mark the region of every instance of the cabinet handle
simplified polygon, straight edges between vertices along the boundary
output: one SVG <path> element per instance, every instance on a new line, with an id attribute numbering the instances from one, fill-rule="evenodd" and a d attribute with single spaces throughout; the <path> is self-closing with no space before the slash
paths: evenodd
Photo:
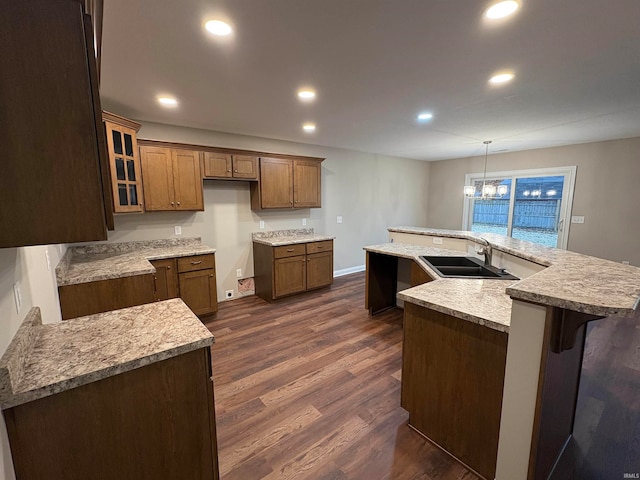
<path id="1" fill-rule="evenodd" d="M 191 264 L 193 265 L 197 265 L 202 263 L 202 261 L 192 261 Z"/>
<path id="2" fill-rule="evenodd" d="M 288 249 L 285 251 L 290 252 L 294 252 L 294 249 Z"/>

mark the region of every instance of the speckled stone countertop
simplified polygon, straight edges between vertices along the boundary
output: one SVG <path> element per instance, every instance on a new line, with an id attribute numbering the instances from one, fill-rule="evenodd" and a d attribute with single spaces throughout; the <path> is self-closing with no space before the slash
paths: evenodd
<path id="1" fill-rule="evenodd" d="M 412 259 L 435 280 L 437 280 L 402 291 L 397 294 L 398 299 L 419 305 L 503 332 L 509 332 L 512 299 L 505 292 L 506 287 L 513 284 L 514 280 L 498 280 L 443 278 L 419 257 L 424 256 L 469 256 L 467 252 L 434 247 L 395 242 L 364 247 L 364 251 Z"/>
<path id="2" fill-rule="evenodd" d="M 627 317 L 636 317 L 640 301 L 640 268 L 564 250 L 544 246 L 495 234 L 478 234 L 470 232 L 410 227 L 395 227 L 388 230 L 394 232 L 465 239 L 480 243 L 487 241 L 492 248 L 549 267 L 525 279 L 508 285 L 504 291 L 512 298 L 604 317 L 612 315 Z"/>
<path id="3" fill-rule="evenodd" d="M 212 334 L 179 298 L 48 324 L 42 325 L 40 310 L 36 308 L 31 309 L 0 361 L 0 408 L 5 409 L 80 386 L 195 350 L 212 346 L 214 339 Z"/>
<path id="4" fill-rule="evenodd" d="M 301 243 L 305 243 L 318 241 L 333 240 L 334 237 L 323 235 L 314 234 L 313 228 L 309 228 L 305 229 L 294 229 L 273 231 L 261 232 L 256 232 L 252 233 L 252 240 L 255 242 L 271 246 L 281 246 Z"/>
<path id="5" fill-rule="evenodd" d="M 203 244 L 199 238 L 186 238 L 182 239 L 172 239 L 115 243 L 96 244 L 70 247 L 65 254 L 56 268 L 56 277 L 58 286 L 62 286 L 116 278 L 155 273 L 155 269 L 149 261 L 158 259 L 180 257 L 215 253 L 215 249 Z"/>

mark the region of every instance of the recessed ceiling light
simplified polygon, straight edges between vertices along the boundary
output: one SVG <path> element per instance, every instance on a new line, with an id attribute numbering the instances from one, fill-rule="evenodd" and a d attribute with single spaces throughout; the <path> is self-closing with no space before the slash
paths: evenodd
<path id="1" fill-rule="evenodd" d="M 498 19 L 506 17 L 515 13 L 519 9 L 520 5 L 519 1 L 513 0 L 506 0 L 504 1 L 500 1 L 490 6 L 485 12 L 485 17 L 489 19 Z"/>
<path id="2" fill-rule="evenodd" d="M 510 81 L 514 78 L 514 74 L 510 72 L 502 72 L 492 76 L 489 80 L 489 83 L 494 84 L 502 84 L 506 83 Z"/>
<path id="3" fill-rule="evenodd" d="M 300 89 L 297 94 L 300 99 L 303 100 L 308 101 L 313 99 L 317 96 L 316 95 L 315 91 L 311 89 L 306 88 L 304 89 Z"/>
<path id="4" fill-rule="evenodd" d="M 218 20 L 210 20 L 205 23 L 205 27 L 207 31 L 214 35 L 219 36 L 226 36 L 232 33 L 232 27 L 228 24 L 222 21 Z"/>
<path id="5" fill-rule="evenodd" d="M 433 114 L 432 114 L 428 112 L 423 112 L 419 114 L 418 113 L 417 119 L 420 121 L 424 121 L 429 120 L 433 118 Z"/>
<path id="6" fill-rule="evenodd" d="M 310 133 L 314 132 L 316 129 L 316 125 L 313 123 L 304 123 L 302 127 L 305 132 Z"/>
<path id="7" fill-rule="evenodd" d="M 159 103 L 165 106 L 172 107 L 177 106 L 178 103 L 176 99 L 172 97 L 166 96 L 158 96 L 157 99 Z"/>

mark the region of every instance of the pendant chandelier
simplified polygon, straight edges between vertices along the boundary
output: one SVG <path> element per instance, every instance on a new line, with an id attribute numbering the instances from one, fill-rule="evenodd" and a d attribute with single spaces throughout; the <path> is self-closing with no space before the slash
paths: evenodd
<path id="1" fill-rule="evenodd" d="M 489 146 L 492 142 L 490 139 L 483 142 L 485 146 L 484 168 L 481 193 L 480 198 L 484 199 L 489 198 L 500 198 L 508 193 L 508 185 L 501 185 L 487 184 L 486 174 L 487 168 L 488 152 Z M 464 195 L 467 197 L 476 197 L 476 189 L 475 185 L 464 185 Z"/>

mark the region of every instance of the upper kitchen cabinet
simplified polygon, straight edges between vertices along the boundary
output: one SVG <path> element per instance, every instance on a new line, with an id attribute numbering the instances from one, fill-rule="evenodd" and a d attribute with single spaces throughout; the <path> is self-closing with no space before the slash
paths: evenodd
<path id="1" fill-rule="evenodd" d="M 140 124 L 109 112 L 103 112 L 102 116 L 105 127 L 111 174 L 111 184 L 113 199 L 113 212 L 118 213 L 143 212 L 142 178 L 138 146 L 136 136 L 141 126 Z"/>
<path id="2" fill-rule="evenodd" d="M 261 157 L 259 183 L 251 186 L 251 202 L 253 210 L 291 208 L 321 208 L 321 165 L 322 159 L 304 158 L 277 158 Z"/>
<path id="3" fill-rule="evenodd" d="M 228 153 L 204 152 L 204 178 L 223 179 L 254 180 L 258 180 L 258 157 L 250 155 L 239 155 Z"/>
<path id="4" fill-rule="evenodd" d="M 0 222 L 3 226 L 0 247 L 63 243 L 103 240 L 107 239 L 107 225 L 112 225 L 111 192 L 109 188 L 106 143 L 102 124 L 91 23 L 80 2 L 68 0 L 0 1 L 0 56 L 4 65 L 0 72 L 0 142 L 2 153 L 2 174 L 0 178 Z"/>
<path id="5" fill-rule="evenodd" d="M 151 211 L 198 210 L 204 210 L 201 162 L 200 157 L 202 152 L 153 146 L 141 146 L 140 151 L 142 171 L 145 209 Z"/>

